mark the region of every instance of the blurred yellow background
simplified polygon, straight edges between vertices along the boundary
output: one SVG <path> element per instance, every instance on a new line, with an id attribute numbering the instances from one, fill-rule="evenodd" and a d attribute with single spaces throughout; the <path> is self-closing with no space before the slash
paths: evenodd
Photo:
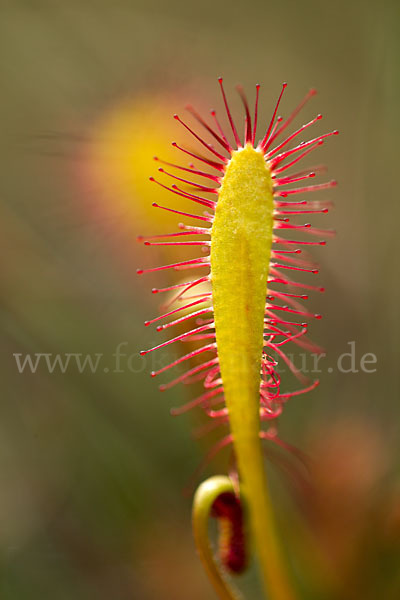
<path id="1" fill-rule="evenodd" d="M 174 251 L 167 255 L 136 243 L 137 235 L 173 230 L 176 219 L 149 208 L 153 200 L 168 205 L 169 195 L 147 181 L 156 172 L 153 155 L 182 160 L 169 142 L 189 139 L 171 116 L 191 103 L 200 108 L 222 108 L 216 78 L 222 74 L 235 115 L 243 115 L 234 85 L 241 82 L 252 100 L 256 83 L 261 83 L 260 122 L 267 122 L 283 80 L 289 83 L 281 111 L 286 115 L 312 86 L 320 91 L 298 120 L 299 126 L 318 111 L 324 114 L 323 132 L 338 127 L 341 135 L 327 143 L 312 160 L 325 163 L 340 185 L 329 195 L 336 207 L 323 221 L 338 230 L 337 238 L 316 252 L 326 293 L 311 302 L 325 318 L 313 328 L 313 336 L 327 351 L 319 388 L 311 394 L 291 401 L 280 420 L 281 437 L 314 456 L 313 491 L 292 484 L 272 463 L 271 470 L 278 515 L 302 599 L 394 600 L 400 597 L 399 367 L 399 284 L 397 254 L 399 211 L 397 171 L 399 122 L 399 14 L 397 2 L 290 0 L 237 3 L 113 0 L 2 0 L 0 26 L 1 110 L 1 336 L 0 497 L 0 597 L 4 600 L 154 600 L 215 598 L 195 553 L 190 530 L 190 500 L 181 494 L 203 454 L 205 445 L 191 439 L 191 417 L 170 418 L 168 410 L 184 401 L 184 392 L 177 387 L 161 395 L 148 373 L 174 354 L 167 351 L 141 359 L 137 352 L 160 341 L 143 323 L 157 313 L 159 300 L 149 289 L 169 283 L 167 274 L 136 277 L 136 268 L 173 260 Z M 67 369 L 19 369 L 15 355 L 100 355 L 98 368 L 81 370 L 72 359 Z M 358 367 L 362 356 L 371 352 L 377 357 L 376 372 L 342 372 L 334 367 L 339 356 L 354 347 Z M 240 583 L 249 598 L 260 598 L 253 571 Z"/>

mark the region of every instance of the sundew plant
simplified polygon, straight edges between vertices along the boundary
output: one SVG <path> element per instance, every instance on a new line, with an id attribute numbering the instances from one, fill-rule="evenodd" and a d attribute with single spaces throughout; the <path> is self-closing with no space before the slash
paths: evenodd
<path id="1" fill-rule="evenodd" d="M 157 375 L 178 365 L 188 364 L 188 369 L 163 387 L 196 382 L 203 386 L 202 393 L 190 401 L 184 410 L 195 407 L 203 409 L 215 428 L 228 427 L 228 435 L 224 434 L 208 455 L 209 460 L 225 446 L 232 446 L 235 468 L 226 476 L 216 476 L 202 483 L 195 494 L 193 510 L 193 528 L 198 551 L 212 583 L 221 598 L 232 598 L 235 594 L 225 576 L 225 571 L 239 572 L 246 568 L 249 538 L 253 540 L 267 595 L 274 600 L 288 600 L 295 597 L 277 536 L 264 462 L 263 439 L 280 440 L 264 424 L 274 423 L 290 398 L 312 391 L 318 384 L 317 380 L 309 381 L 295 367 L 286 352 L 287 344 L 292 343 L 303 349 L 318 352 L 318 348 L 307 336 L 308 320 L 321 318 L 303 306 L 310 292 L 322 292 L 323 288 L 301 281 L 304 274 L 316 275 L 318 271 L 307 253 L 311 246 L 324 246 L 331 231 L 313 228 L 310 223 L 298 223 L 296 218 L 328 213 L 329 202 L 304 198 L 305 193 L 331 188 L 336 182 L 309 183 L 323 168 L 299 168 L 298 164 L 338 131 L 328 132 L 303 142 L 300 137 L 321 119 L 320 115 L 288 134 L 289 126 L 315 91 L 311 90 L 286 120 L 277 114 L 286 83 L 282 88 L 271 119 L 261 138 L 257 137 L 259 95 L 260 85 L 256 86 L 255 107 L 251 112 L 243 89 L 237 87 L 244 106 L 244 135 L 234 122 L 220 77 L 219 81 L 230 133 L 212 110 L 210 121 L 206 121 L 190 106 L 189 111 L 207 135 L 206 140 L 176 114 L 175 118 L 193 136 L 199 146 L 198 153 L 173 142 L 173 146 L 192 162 L 182 165 L 160 162 L 163 180 L 149 179 L 167 190 L 192 202 L 198 210 L 193 213 L 153 204 L 160 209 L 174 212 L 195 224 L 179 223 L 179 231 L 142 239 L 145 244 L 174 246 L 183 253 L 186 247 L 198 247 L 201 255 L 196 258 L 181 257 L 175 263 L 156 267 L 146 271 L 172 269 L 195 273 L 179 283 L 152 292 L 174 292 L 167 311 L 146 324 L 156 323 L 159 331 L 179 326 L 179 334 L 142 353 L 146 354 L 176 342 L 196 342 L 197 347 L 151 375 Z M 212 515 L 219 519 L 221 533 L 219 559 L 215 560 L 208 538 L 208 519 Z M 282 389 L 279 364 L 285 364 L 300 381 L 297 389 Z"/>

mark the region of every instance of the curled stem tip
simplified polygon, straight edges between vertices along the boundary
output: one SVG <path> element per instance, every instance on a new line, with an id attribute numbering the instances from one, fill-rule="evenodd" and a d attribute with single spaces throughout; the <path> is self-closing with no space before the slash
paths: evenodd
<path id="1" fill-rule="evenodd" d="M 194 496 L 192 514 L 192 523 L 195 542 L 199 556 L 202 562 L 208 576 L 216 592 L 221 600 L 242 600 L 242 597 L 238 590 L 234 589 L 228 579 L 226 571 L 215 557 L 213 549 L 210 542 L 208 528 L 209 524 L 209 520 L 216 502 L 224 494 L 236 495 L 232 482 L 227 476 L 218 475 L 220 476 L 214 476 L 201 483 Z"/>

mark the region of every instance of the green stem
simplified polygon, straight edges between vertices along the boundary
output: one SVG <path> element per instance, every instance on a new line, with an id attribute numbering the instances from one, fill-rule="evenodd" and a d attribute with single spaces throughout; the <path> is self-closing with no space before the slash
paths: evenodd
<path id="1" fill-rule="evenodd" d="M 264 459 L 260 440 L 253 437 L 244 438 L 242 430 L 235 444 L 235 448 L 241 482 L 241 489 L 248 505 L 250 521 L 250 526 L 257 550 L 259 565 L 267 595 L 272 600 L 294 600 L 294 594 L 291 588 L 276 530 L 275 523 L 264 465 Z"/>

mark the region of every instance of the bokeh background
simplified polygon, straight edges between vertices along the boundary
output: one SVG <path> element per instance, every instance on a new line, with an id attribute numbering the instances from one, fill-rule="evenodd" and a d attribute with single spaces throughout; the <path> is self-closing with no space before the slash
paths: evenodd
<path id="1" fill-rule="evenodd" d="M 301 599 L 367 600 L 400 598 L 399 359 L 398 195 L 399 63 L 398 2 L 252 0 L 247 3 L 113 0 L 0 0 L 1 138 L 1 400 L 0 413 L 0 594 L 3 600 L 99 600 L 215 598 L 195 554 L 190 528 L 190 500 L 182 493 L 207 447 L 207 440 L 192 441 L 193 417 L 170 418 L 168 411 L 186 400 L 181 388 L 160 395 L 148 371 L 174 355 L 166 352 L 144 360 L 137 353 L 160 339 L 142 323 L 158 311 L 158 298 L 150 293 L 151 286 L 169 283 L 166 276 L 136 277 L 136 268 L 173 258 L 136 244 L 137 234 L 165 231 L 176 221 L 149 208 L 153 199 L 168 201 L 168 196 L 147 182 L 155 171 L 152 155 L 174 156 L 169 141 L 187 139 L 171 116 L 191 101 L 201 108 L 221 107 L 216 77 L 223 74 L 236 116 L 241 108 L 233 86 L 241 81 L 253 100 L 255 83 L 261 83 L 261 119 L 267 120 L 283 80 L 289 83 L 282 110 L 285 115 L 312 86 L 320 91 L 297 124 L 321 111 L 324 115 L 323 130 L 338 128 L 341 134 L 320 150 L 318 158 L 341 183 L 329 196 L 337 206 L 327 219 L 339 235 L 318 253 L 325 295 L 314 299 L 314 307 L 325 315 L 313 330 L 314 338 L 327 349 L 318 390 L 289 404 L 279 424 L 282 437 L 313 457 L 310 482 L 299 484 L 298 477 L 268 460 L 278 518 Z M 57 365 L 51 373 L 41 362 L 35 372 L 19 371 L 14 354 L 101 355 L 98 369 L 79 370 L 73 360 L 64 373 Z M 349 349 L 354 340 L 357 366 L 365 352 L 377 355 L 376 373 L 342 372 L 334 368 L 338 357 Z M 239 584 L 252 599 L 260 597 L 254 569 Z M 222 470 L 223 460 L 209 465 L 208 474 Z M 117 369 L 114 355 L 118 346 L 124 355 Z"/>

